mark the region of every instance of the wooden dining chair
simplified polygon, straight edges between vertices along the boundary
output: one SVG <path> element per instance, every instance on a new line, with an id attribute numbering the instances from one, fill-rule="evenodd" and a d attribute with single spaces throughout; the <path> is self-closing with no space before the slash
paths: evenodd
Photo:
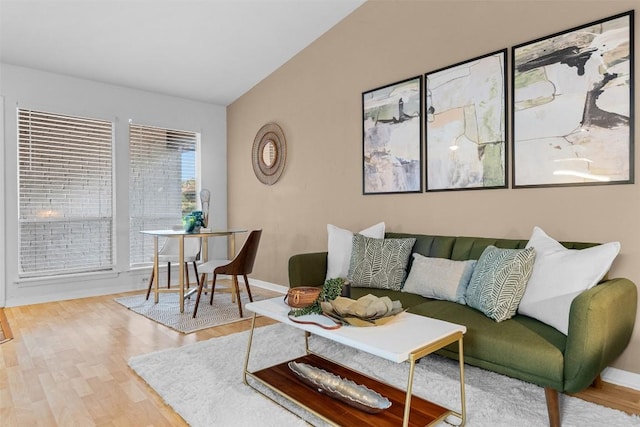
<path id="1" fill-rule="evenodd" d="M 206 274 L 213 274 L 213 278 L 210 293 L 210 304 L 212 306 L 217 275 L 222 274 L 231 275 L 233 287 L 232 292 L 235 292 L 240 317 L 242 317 L 242 305 L 239 292 L 238 275 L 243 276 L 249 300 L 253 301 L 250 289 L 247 275 L 251 273 L 255 261 L 262 232 L 260 228 L 250 232 L 240 251 L 234 259 L 229 262 L 228 260 L 214 260 L 201 264 L 199 268 L 201 275 L 198 287 L 198 291 L 193 314 L 193 318 L 196 317 L 198 306 L 201 296 L 202 291 L 206 284 Z"/>

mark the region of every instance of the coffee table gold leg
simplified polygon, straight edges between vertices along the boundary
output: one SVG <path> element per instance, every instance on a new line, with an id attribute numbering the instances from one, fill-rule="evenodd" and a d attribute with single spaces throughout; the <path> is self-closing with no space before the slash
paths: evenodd
<path id="1" fill-rule="evenodd" d="M 458 340 L 459 367 L 460 383 L 461 409 L 460 412 L 455 411 L 451 411 L 453 415 L 459 418 L 462 422 L 456 427 L 463 427 L 466 422 L 466 399 L 465 394 L 464 371 L 464 362 L 463 341 L 463 337 L 460 337 Z"/>
<path id="2" fill-rule="evenodd" d="M 412 389 L 414 377 L 415 365 L 420 358 L 430 354 L 432 350 L 428 348 L 426 348 L 409 355 L 410 369 L 407 383 L 403 421 L 403 427 L 407 427 L 408 426 L 411 407 Z M 464 364 L 463 341 L 463 336 L 461 333 L 458 339 L 459 355 L 460 384 L 461 402 L 461 412 L 451 411 L 449 412 L 461 419 L 461 423 L 456 427 L 463 427 L 466 422 L 466 407 L 464 379 Z"/>
<path id="3" fill-rule="evenodd" d="M 248 385 L 247 379 L 248 367 L 249 360 L 251 347 L 252 343 L 253 334 L 255 329 L 256 317 L 257 317 L 256 313 L 253 314 L 251 326 L 247 348 L 245 358 L 243 374 L 243 384 Z"/>
<path id="4" fill-rule="evenodd" d="M 408 380 L 407 385 L 405 403 L 403 421 L 403 427 L 407 427 L 409 422 L 409 418 L 411 406 L 412 390 L 414 375 L 415 365 L 416 361 L 412 354 L 410 357 L 410 367 Z"/>
<path id="5" fill-rule="evenodd" d="M 460 413 L 461 422 L 460 427 L 464 426 L 466 421 L 466 402 L 465 395 L 464 368 L 463 341 L 462 336 L 458 341 L 459 350 L 458 354 L 459 354 L 460 381 L 461 405 L 461 415 Z"/>

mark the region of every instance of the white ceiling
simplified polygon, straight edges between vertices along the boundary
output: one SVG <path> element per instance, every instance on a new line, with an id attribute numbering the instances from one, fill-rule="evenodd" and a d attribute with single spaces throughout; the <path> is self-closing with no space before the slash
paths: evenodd
<path id="1" fill-rule="evenodd" d="M 364 0 L 76 0 L 0 0 L 0 61 L 6 63 L 221 105 L 228 105 L 278 68 L 362 4 Z"/>

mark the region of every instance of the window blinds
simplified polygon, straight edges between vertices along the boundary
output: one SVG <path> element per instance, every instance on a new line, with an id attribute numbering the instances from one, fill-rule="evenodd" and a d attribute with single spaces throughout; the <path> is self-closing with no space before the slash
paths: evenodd
<path id="1" fill-rule="evenodd" d="M 19 213 L 19 277 L 30 277 L 113 269 L 113 241 L 112 158 L 113 124 L 108 121 L 63 115 L 23 109 L 18 109 Z"/>
<path id="2" fill-rule="evenodd" d="M 174 226 L 181 227 L 181 220 L 184 215 L 196 209 L 196 154 L 198 133 L 131 124 L 129 128 L 130 162 L 130 266 L 145 264 L 152 260 L 153 252 L 153 240 L 141 234 L 141 230 L 167 229 Z"/>

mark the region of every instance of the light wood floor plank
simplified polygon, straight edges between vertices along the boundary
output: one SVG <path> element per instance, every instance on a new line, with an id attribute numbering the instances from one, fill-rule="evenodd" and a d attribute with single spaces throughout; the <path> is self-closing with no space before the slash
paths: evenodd
<path id="1" fill-rule="evenodd" d="M 13 335 L 9 324 L 3 309 L 1 307 L 0 309 L 0 343 L 4 342 L 13 338 Z"/>
<path id="2" fill-rule="evenodd" d="M 2 309 L 9 323 L 14 338 L 0 345 L 0 423 L 3 427 L 42 426 L 46 427 L 71 425 L 115 427 L 145 426 L 160 427 L 186 426 L 185 422 L 141 379 L 130 369 L 127 362 L 132 356 L 184 345 L 249 329 L 250 324 L 248 320 L 184 335 L 134 313 L 114 301 L 115 297 L 133 294 L 132 292 L 114 295 Z M 590 389 L 580 394 L 583 398 L 640 415 L 640 392 L 604 383 L 603 390 Z M 275 323 L 259 317 L 258 326 Z"/>

